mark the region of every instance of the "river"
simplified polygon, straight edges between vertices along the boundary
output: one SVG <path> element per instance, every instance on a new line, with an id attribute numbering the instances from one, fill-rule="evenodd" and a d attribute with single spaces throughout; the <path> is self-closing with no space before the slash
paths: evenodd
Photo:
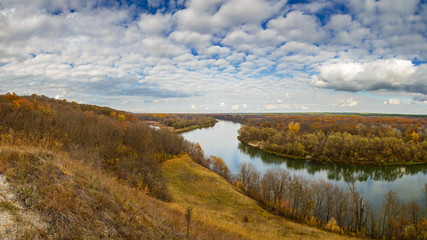
<path id="1" fill-rule="evenodd" d="M 422 187 L 427 183 L 427 165 L 403 166 L 366 166 L 335 164 L 328 164 L 326 165 L 306 160 L 298 160 L 282 158 L 251 147 L 241 142 L 237 138 L 237 132 L 241 124 L 228 121 L 219 120 L 217 124 L 212 127 L 193 130 L 182 134 L 184 138 L 192 142 L 199 143 L 204 151 L 206 156 L 214 155 L 222 158 L 226 163 L 232 173 L 237 174 L 239 170 L 240 163 L 244 161 L 251 162 L 262 173 L 268 169 L 280 166 L 288 171 L 292 174 L 302 176 L 308 179 L 323 179 L 331 183 L 345 187 L 348 181 L 354 181 L 357 188 L 361 194 L 370 204 L 374 210 L 380 209 L 385 194 L 390 190 L 397 192 L 401 200 L 408 201 L 415 199 L 424 207 Z"/>

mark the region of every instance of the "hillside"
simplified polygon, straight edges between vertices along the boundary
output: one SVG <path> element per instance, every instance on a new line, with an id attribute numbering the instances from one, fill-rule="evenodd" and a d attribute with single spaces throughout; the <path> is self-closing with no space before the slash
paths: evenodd
<path id="1" fill-rule="evenodd" d="M 195 163 L 188 157 L 173 159 L 167 161 L 162 164 L 162 171 L 169 181 L 169 186 L 172 197 L 172 201 L 171 205 L 182 211 L 189 206 L 193 207 L 194 218 L 212 226 L 219 228 L 223 232 L 239 235 L 246 239 L 350 239 L 350 236 L 344 236 L 323 231 L 304 225 L 298 224 L 280 217 L 276 216 L 261 208 L 256 201 L 243 194 L 236 188 L 217 174 Z"/>
<path id="2" fill-rule="evenodd" d="M 2 145 L 0 152 L 0 239 L 181 239 L 185 238 L 185 218 L 182 212 L 174 206 L 156 199 L 147 195 L 145 191 L 129 187 L 127 183 L 111 176 L 69 157 L 67 153 L 59 152 L 53 152 L 43 149 L 25 146 L 8 146 Z M 196 220 L 192 226 L 194 232 L 191 239 L 240 239 L 236 234 L 224 232 L 218 226 Z"/>

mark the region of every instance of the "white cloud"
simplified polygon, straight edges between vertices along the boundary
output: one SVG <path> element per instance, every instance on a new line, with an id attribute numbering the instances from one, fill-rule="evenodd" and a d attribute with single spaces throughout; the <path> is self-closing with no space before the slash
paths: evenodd
<path id="1" fill-rule="evenodd" d="M 230 51 L 230 49 L 226 47 L 222 47 L 215 45 L 216 46 L 211 46 L 202 51 L 202 53 L 209 56 L 218 55 L 222 57 L 229 55 Z"/>
<path id="2" fill-rule="evenodd" d="M 173 22 L 172 21 L 172 16 L 169 14 L 162 14 L 158 13 L 154 15 L 148 14 L 141 14 L 140 19 L 138 23 L 139 28 L 145 33 L 151 35 L 164 35 L 171 31 Z"/>
<path id="3" fill-rule="evenodd" d="M 201 34 L 197 32 L 183 31 L 176 31 L 172 33 L 171 33 L 169 37 L 178 43 L 191 46 L 194 47 L 201 48 L 205 48 L 211 45 L 210 41 L 212 37 L 210 34 Z"/>
<path id="4" fill-rule="evenodd" d="M 356 46 L 363 44 L 363 40 L 371 38 L 370 34 L 370 30 L 367 28 L 362 26 L 359 22 L 353 21 L 351 16 L 347 14 L 335 14 L 337 15 L 332 15 L 330 21 L 326 24 L 325 28 L 332 30 L 334 37 L 333 35 L 332 43 L 345 44 L 350 44 Z"/>
<path id="5" fill-rule="evenodd" d="M 329 21 L 325 27 L 331 29 L 335 31 L 347 30 L 351 29 L 352 25 L 353 25 L 352 18 L 350 15 L 346 14 L 335 14 L 337 15 L 332 15 Z"/>
<path id="6" fill-rule="evenodd" d="M 304 14 L 303 12 L 297 11 L 293 11 L 288 13 L 285 17 L 281 17 L 274 19 L 270 20 L 267 25 L 270 28 L 274 29 L 279 32 L 280 35 L 283 36 L 286 41 L 295 41 L 315 43 L 316 42 L 322 42 L 327 36 L 325 31 L 320 28 L 318 21 L 314 16 Z"/>
<path id="7" fill-rule="evenodd" d="M 401 103 L 400 99 L 389 99 L 389 100 L 384 102 L 384 104 L 388 104 L 395 105 L 401 104 Z"/>
<path id="8" fill-rule="evenodd" d="M 253 36 L 252 36 L 240 29 L 237 29 L 227 35 L 222 41 L 223 44 L 231 46 L 237 47 L 248 42 L 252 40 Z"/>
<path id="9" fill-rule="evenodd" d="M 225 29 L 229 29 L 239 25 L 246 24 L 259 23 L 264 20 L 277 13 L 282 8 L 286 1 L 243 0 L 226 1 L 220 0 L 193 0 L 188 3 L 187 8 L 177 12 L 176 15 L 179 28 L 187 30 L 196 31 L 203 33 L 210 31 L 215 33 Z"/>
<path id="10" fill-rule="evenodd" d="M 168 40 L 164 38 L 158 37 L 153 37 L 149 38 L 146 38 L 142 40 L 142 46 L 147 53 L 153 56 L 158 57 L 173 57 L 181 55 L 188 51 L 188 50 L 182 47 L 173 44 Z"/>
<path id="11" fill-rule="evenodd" d="M 285 104 L 267 104 L 263 107 L 265 107 L 265 109 L 270 110 L 278 109 L 276 110 L 285 109 L 290 109 L 290 106 Z"/>
<path id="12" fill-rule="evenodd" d="M 427 94 L 427 81 L 424 80 L 427 73 L 427 65 L 414 66 L 411 61 L 405 60 L 392 59 L 390 60 L 379 60 L 371 62 L 358 63 L 356 62 L 338 63 L 321 66 L 319 74 L 312 77 L 312 84 L 318 87 L 346 91 L 373 91 L 377 90 L 402 91 L 412 93 L 418 93 Z"/>
<path id="13" fill-rule="evenodd" d="M 338 102 L 340 102 L 339 104 L 335 104 L 335 106 L 344 107 L 353 107 L 357 106 L 358 102 L 355 100 L 352 99 L 354 98 L 350 98 L 345 100 L 341 100 Z"/>
<path id="14" fill-rule="evenodd" d="M 245 111 L 282 111 L 310 106 L 313 111 L 329 111 L 357 105 L 361 110 L 376 111 L 384 107 L 383 102 L 353 94 L 359 91 L 389 99 L 413 99 L 401 109 L 396 103 L 386 107 L 398 111 L 425 112 L 427 63 L 427 41 L 425 35 L 427 28 L 427 7 L 412 1 L 390 5 L 383 1 L 361 1 L 340 2 L 350 11 L 345 14 L 333 8 L 335 2 L 319 1 L 310 3 L 290 4 L 285 1 L 249 0 L 211 0 L 171 1 L 167 10 L 163 1 L 150 0 L 148 9 L 111 3 L 106 5 L 98 1 L 52 1 L 42 0 L 18 1 L 2 1 L 0 14 L 0 90 L 42 94 L 97 104 L 115 106 L 122 109 L 144 109 L 149 112 L 152 104 L 156 103 L 155 111 L 187 111 L 196 101 L 195 110 L 224 111 L 235 108 Z M 333 106 L 329 103 L 337 99 L 345 99 Z M 318 13 L 324 14 L 324 19 L 318 19 Z M 227 107 L 225 103 L 235 103 Z"/>
<path id="15" fill-rule="evenodd" d="M 263 20 L 269 17 L 275 13 L 284 5 L 284 1 L 275 1 L 253 0 L 236 0 L 232 1 L 228 1 L 223 4 L 217 13 L 214 15 L 212 20 L 215 26 L 222 27 L 226 27 L 232 25 L 237 25 L 243 23 L 258 23 Z"/>

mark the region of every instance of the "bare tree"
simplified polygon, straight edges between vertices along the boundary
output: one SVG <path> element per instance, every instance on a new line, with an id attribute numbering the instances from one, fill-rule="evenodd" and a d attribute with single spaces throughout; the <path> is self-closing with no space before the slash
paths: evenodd
<path id="1" fill-rule="evenodd" d="M 390 239 L 393 235 L 393 221 L 397 218 L 402 207 L 402 203 L 398 200 L 396 192 L 395 192 L 391 190 L 389 192 L 385 194 L 385 198 L 383 202 L 383 205 L 381 210 L 382 214 L 381 235 L 382 237 L 386 237 L 386 239 Z"/>
<path id="2" fill-rule="evenodd" d="M 352 183 L 348 183 L 348 185 L 350 192 L 351 200 L 351 204 L 353 216 L 351 220 L 353 227 L 353 231 L 356 232 L 361 230 L 364 226 L 363 220 L 365 208 L 363 198 L 357 190 L 353 181 Z"/>
<path id="3" fill-rule="evenodd" d="M 255 172 L 257 172 L 256 168 L 255 167 L 252 163 L 248 162 L 242 162 L 240 165 L 240 171 L 238 177 L 239 180 L 248 188 L 250 188 L 252 181 L 254 177 Z"/>

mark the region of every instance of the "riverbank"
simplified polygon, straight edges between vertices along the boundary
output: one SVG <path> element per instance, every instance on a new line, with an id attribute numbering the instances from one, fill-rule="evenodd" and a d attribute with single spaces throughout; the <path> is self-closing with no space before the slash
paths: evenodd
<path id="1" fill-rule="evenodd" d="M 169 189 L 172 196 L 171 207 L 175 207 L 184 213 L 187 207 L 192 207 L 194 220 L 213 225 L 218 227 L 222 231 L 232 235 L 239 236 L 244 239 L 337 239 L 357 239 L 346 235 L 341 235 L 329 232 L 303 224 L 296 223 L 287 219 L 277 216 L 260 207 L 256 201 L 242 193 L 240 189 L 231 184 L 219 175 L 197 164 L 187 156 L 169 160 L 162 163 L 162 172 L 169 181 Z"/>
<path id="2" fill-rule="evenodd" d="M 384 163 L 373 161 L 368 160 L 360 161 L 339 161 L 339 159 L 331 160 L 333 159 L 324 159 L 318 158 L 308 155 L 304 157 L 293 155 L 277 152 L 269 150 L 264 148 L 264 143 L 260 141 L 253 141 L 247 142 L 238 137 L 237 137 L 239 141 L 249 146 L 265 152 L 272 154 L 276 156 L 290 159 L 301 160 L 307 160 L 317 162 L 323 164 L 331 164 L 335 163 L 351 165 L 370 166 L 399 166 L 422 165 L 427 165 L 427 162 L 412 162 L 394 163 L 396 164 L 390 163 Z"/>

